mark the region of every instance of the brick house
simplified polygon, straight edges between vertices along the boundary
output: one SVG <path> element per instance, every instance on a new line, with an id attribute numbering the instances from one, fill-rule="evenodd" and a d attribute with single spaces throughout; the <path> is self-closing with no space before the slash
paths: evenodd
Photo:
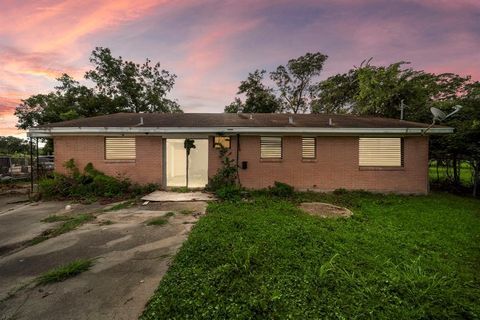
<path id="1" fill-rule="evenodd" d="M 276 181 L 284 182 L 301 189 L 328 191 L 339 188 L 368 190 L 382 192 L 414 193 L 423 194 L 428 192 L 428 134 L 449 134 L 454 130 L 448 127 L 434 126 L 428 129 L 426 124 L 392 119 L 343 115 L 307 114 L 205 114 L 195 113 L 165 114 L 151 113 L 147 114 L 120 113 L 55 123 L 30 129 L 28 133 L 29 137 L 54 137 L 55 167 L 58 172 L 64 172 L 63 162 L 73 158 L 81 169 L 90 162 L 98 169 L 110 175 L 123 175 L 140 184 L 157 183 L 164 187 L 186 186 L 187 159 L 184 144 L 185 139 L 193 139 L 195 146 L 188 159 L 188 173 L 189 187 L 204 187 L 220 166 L 219 145 L 228 148 L 230 157 L 238 164 L 240 184 L 247 188 L 263 188 L 271 185 Z"/>

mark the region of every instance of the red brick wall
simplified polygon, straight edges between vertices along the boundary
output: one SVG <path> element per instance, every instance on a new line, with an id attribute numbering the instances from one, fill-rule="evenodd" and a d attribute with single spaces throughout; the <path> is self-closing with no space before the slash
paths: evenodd
<path id="1" fill-rule="evenodd" d="M 317 137 L 317 159 L 308 161 L 301 159 L 301 137 L 292 136 L 283 138 L 283 160 L 260 160 L 260 136 L 240 136 L 239 162 L 248 160 L 248 169 L 244 170 L 240 169 L 240 181 L 243 186 L 249 188 L 263 188 L 271 185 L 276 181 L 284 182 L 301 189 L 315 189 L 325 191 L 330 191 L 338 188 L 353 189 L 362 189 L 383 192 L 416 193 L 428 193 L 428 137 L 404 137 L 404 167 L 396 170 L 370 170 L 360 169 L 358 165 L 358 137 Z M 209 171 L 209 176 L 214 175 L 220 165 L 217 150 L 213 148 L 213 142 L 210 138 Z M 231 154 L 232 158 L 236 159 L 236 140 L 233 136 Z"/>
<path id="2" fill-rule="evenodd" d="M 384 192 L 428 193 L 428 137 L 404 137 L 404 167 L 396 170 L 363 170 L 358 167 L 358 137 L 317 137 L 317 160 L 307 161 L 301 159 L 301 137 L 292 136 L 283 138 L 283 159 L 279 161 L 272 160 L 268 161 L 260 159 L 260 136 L 241 136 L 240 141 L 239 162 L 248 161 L 248 169 L 244 170 L 240 169 L 240 178 L 242 185 L 248 188 L 263 188 L 271 185 L 276 181 L 288 183 L 300 189 L 312 189 L 327 191 L 339 188 L 354 189 L 361 189 Z M 55 149 L 55 163 L 57 171 L 64 172 L 63 163 L 73 157 L 80 169 L 91 161 L 95 168 L 112 176 L 123 175 L 138 183 L 155 183 L 162 184 L 162 137 L 137 137 L 136 149 L 137 153 L 135 161 L 104 160 L 104 137 L 100 136 L 54 137 Z M 213 138 L 209 138 L 209 165 L 208 172 L 210 177 L 216 173 L 220 165 L 218 150 L 213 148 Z M 236 159 L 236 138 L 232 137 L 231 159 Z"/>
<path id="3" fill-rule="evenodd" d="M 136 137 L 136 160 L 105 160 L 104 155 L 104 136 L 63 136 L 54 138 L 55 163 L 55 167 L 58 172 L 65 173 L 64 163 L 73 157 L 79 169 L 83 169 L 87 163 L 91 162 L 95 168 L 101 171 L 108 175 L 115 176 L 121 175 L 129 178 L 133 181 L 141 184 L 152 183 L 162 184 L 162 137 L 144 136 Z"/>

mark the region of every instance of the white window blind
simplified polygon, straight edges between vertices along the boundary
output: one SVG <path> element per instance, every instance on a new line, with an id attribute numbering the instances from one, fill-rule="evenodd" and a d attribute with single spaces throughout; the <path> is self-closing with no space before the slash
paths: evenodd
<path id="1" fill-rule="evenodd" d="M 402 138 L 359 138 L 359 166 L 380 166 L 399 167 L 403 165 L 402 144 Z"/>
<path id="2" fill-rule="evenodd" d="M 280 137 L 261 137 L 261 158 L 266 159 L 281 159 L 282 157 L 282 138 Z"/>
<path id="3" fill-rule="evenodd" d="M 302 158 L 307 159 L 314 159 L 316 156 L 316 139 L 313 137 L 303 137 L 302 140 Z"/>
<path id="4" fill-rule="evenodd" d="M 105 137 L 105 159 L 110 160 L 132 160 L 136 158 L 136 142 L 134 137 Z"/>

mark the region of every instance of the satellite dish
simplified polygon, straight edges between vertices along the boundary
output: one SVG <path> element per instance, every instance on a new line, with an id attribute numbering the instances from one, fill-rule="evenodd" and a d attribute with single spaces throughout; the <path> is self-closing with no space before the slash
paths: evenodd
<path id="1" fill-rule="evenodd" d="M 444 120 L 447 116 L 443 111 L 437 108 L 433 107 L 431 107 L 430 110 L 433 115 L 433 121 L 435 122 L 436 120 L 440 121 Z"/>
<path id="2" fill-rule="evenodd" d="M 459 111 L 463 108 L 461 105 L 455 105 L 454 107 L 454 111 L 448 114 L 437 108 L 433 107 L 429 108 L 433 116 L 433 120 L 431 125 L 430 125 L 423 131 L 422 135 L 424 135 L 428 130 L 434 126 L 436 121 L 442 121 L 446 119 Z"/>

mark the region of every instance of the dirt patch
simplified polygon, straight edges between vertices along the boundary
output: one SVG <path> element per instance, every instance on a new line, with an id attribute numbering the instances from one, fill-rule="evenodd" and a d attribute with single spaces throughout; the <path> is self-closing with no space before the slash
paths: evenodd
<path id="1" fill-rule="evenodd" d="M 324 218 L 345 218 L 350 217 L 353 213 L 349 209 L 342 207 L 336 206 L 331 204 L 318 202 L 312 202 L 308 203 L 300 203 L 300 209 L 312 215 L 317 216 Z"/>

